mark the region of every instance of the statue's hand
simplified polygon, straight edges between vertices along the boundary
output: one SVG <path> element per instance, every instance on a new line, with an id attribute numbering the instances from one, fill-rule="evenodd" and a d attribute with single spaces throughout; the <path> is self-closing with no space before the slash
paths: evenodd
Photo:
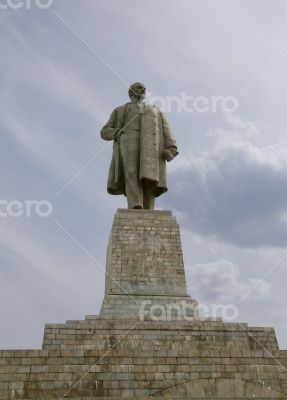
<path id="1" fill-rule="evenodd" d="M 173 160 L 174 159 L 174 155 L 172 153 L 169 149 L 165 149 L 163 153 L 163 158 L 167 161 L 169 162 Z"/>
<path id="2" fill-rule="evenodd" d="M 173 160 L 178 154 L 177 148 L 175 146 L 171 146 L 173 147 L 170 147 L 164 150 L 163 156 L 166 161 L 168 161 L 168 162 Z"/>

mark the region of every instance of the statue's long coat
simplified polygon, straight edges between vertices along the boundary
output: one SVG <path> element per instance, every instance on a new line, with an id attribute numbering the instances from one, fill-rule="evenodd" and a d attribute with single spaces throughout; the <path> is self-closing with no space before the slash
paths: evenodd
<path id="1" fill-rule="evenodd" d="M 146 179 L 154 181 L 156 184 L 155 195 L 158 196 L 167 191 L 166 162 L 163 157 L 163 151 L 170 147 L 176 147 L 176 143 L 168 124 L 162 113 L 158 108 L 144 105 L 144 111 L 141 115 L 140 142 L 139 179 Z M 120 134 L 128 135 L 128 133 L 121 133 L 115 138 L 120 129 L 124 128 L 124 116 L 126 104 L 114 109 L 108 121 L 101 131 L 101 137 L 106 140 L 114 140 L 113 149 L 113 154 L 108 176 L 107 191 L 111 194 L 125 194 L 125 183 L 122 163 L 120 157 Z"/>

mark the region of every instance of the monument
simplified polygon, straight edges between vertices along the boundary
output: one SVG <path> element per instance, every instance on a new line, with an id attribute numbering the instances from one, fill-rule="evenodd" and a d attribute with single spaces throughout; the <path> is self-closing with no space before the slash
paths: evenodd
<path id="1" fill-rule="evenodd" d="M 105 296 L 99 315 L 88 316 L 82 321 L 68 321 L 62 324 L 46 324 L 42 350 L 0 350 L 0 400 L 81 399 L 152 399 L 284 399 L 287 392 L 287 352 L 279 349 L 273 328 L 253 327 L 240 323 L 227 323 L 218 318 L 203 318 L 199 316 L 197 302 L 187 293 L 179 227 L 175 218 L 170 211 L 153 210 L 154 198 L 167 190 L 165 178 L 165 161 L 176 156 L 177 150 L 175 142 L 160 112 L 146 109 L 132 97 L 130 105 L 115 109 L 101 133 L 103 137 L 114 142 L 113 156 L 108 181 L 108 191 L 113 194 L 126 194 L 128 201 L 128 209 L 118 209 L 114 218 L 107 250 Z M 154 118 L 162 127 L 158 127 L 156 150 L 151 160 L 153 175 L 147 175 L 148 167 L 141 167 L 151 156 L 148 145 L 141 137 L 147 132 L 144 127 L 151 126 L 150 118 Z M 133 129 L 127 130 L 125 113 L 135 119 Z M 141 83 L 131 87 L 136 94 L 143 93 L 145 88 Z"/>
<path id="2" fill-rule="evenodd" d="M 101 133 L 102 138 L 106 140 L 113 140 L 113 155 L 108 178 L 107 190 L 111 194 L 124 194 L 127 198 L 129 209 L 154 209 L 154 199 L 167 191 L 166 166 L 166 161 L 170 161 L 178 154 L 176 143 L 168 124 L 162 112 L 156 107 L 152 107 L 143 103 L 146 88 L 142 83 L 136 82 L 130 86 L 129 91 L 130 102 L 118 107 L 113 111 L 107 124 L 102 128 Z"/>

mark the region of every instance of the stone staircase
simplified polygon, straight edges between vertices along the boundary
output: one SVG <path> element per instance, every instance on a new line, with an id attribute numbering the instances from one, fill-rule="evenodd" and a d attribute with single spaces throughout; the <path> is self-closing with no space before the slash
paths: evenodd
<path id="1" fill-rule="evenodd" d="M 116 397 L 141 398 L 152 396 L 174 399 L 176 394 L 184 394 L 183 398 L 200 398 L 200 390 L 206 399 L 210 390 L 217 392 L 217 398 L 228 385 L 239 391 L 236 398 L 279 398 L 279 393 L 287 391 L 286 372 L 275 360 L 276 358 L 283 366 L 287 366 L 286 352 L 279 351 L 273 328 L 251 328 L 246 325 L 226 323 L 217 321 L 171 322 L 95 320 L 88 319 L 81 321 L 69 321 L 65 324 L 47 324 L 45 330 L 43 350 L 9 351 L 2 351 L 0 361 L 0 399 L 60 399 L 85 375 L 83 379 L 71 390 L 65 398 L 91 398 Z M 265 351 L 258 342 L 264 343 Z M 194 393 L 193 397 L 187 397 L 190 393 Z M 244 392 L 245 397 L 240 394 L 240 390 Z M 255 338 L 249 336 L 245 329 Z"/>

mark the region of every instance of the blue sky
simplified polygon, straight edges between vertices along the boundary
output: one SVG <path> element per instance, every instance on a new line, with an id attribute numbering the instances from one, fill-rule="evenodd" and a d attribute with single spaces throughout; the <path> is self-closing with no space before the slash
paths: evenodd
<path id="1" fill-rule="evenodd" d="M 139 2 L 132 1 L 54 0 L 49 9 L 42 9 L 25 1 L 20 9 L 0 9 L 0 60 L 1 200 L 49 200 L 53 205 L 53 212 L 50 218 L 36 217 L 0 218 L 0 301 L 1 307 L 0 348 L 36 348 L 41 346 L 44 324 L 82 318 L 87 314 L 98 314 L 104 294 L 105 251 L 114 214 L 117 208 L 126 206 L 124 198 L 106 194 L 106 179 L 112 148 L 100 139 L 99 132 L 114 107 L 127 101 L 127 85 L 135 81 L 144 81 L 151 98 L 160 96 L 164 99 L 174 96 L 182 99 L 182 93 L 195 97 L 233 96 L 239 105 L 233 113 L 227 113 L 223 110 L 196 112 L 173 109 L 165 113 L 177 140 L 180 154 L 169 166 L 169 192 L 158 200 L 157 208 L 172 209 L 180 224 L 189 293 L 204 304 L 235 304 L 240 312 L 236 320 L 255 326 L 275 326 L 281 348 L 286 348 L 286 294 L 287 214 L 286 69 L 287 65 L 286 2 L 278 0 L 275 7 L 271 0 L 256 0 L 249 2 L 222 0 L 217 1 L 163 0 Z M 86 255 L 85 250 L 96 260 L 97 265 Z M 53 220 L 57 220 L 67 233 L 60 229 Z"/>

